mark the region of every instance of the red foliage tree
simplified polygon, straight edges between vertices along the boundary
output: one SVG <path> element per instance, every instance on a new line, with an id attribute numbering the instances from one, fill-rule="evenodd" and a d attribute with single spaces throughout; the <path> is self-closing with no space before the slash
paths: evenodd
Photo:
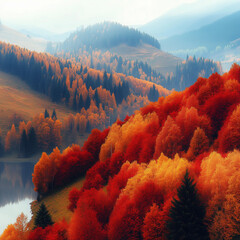
<path id="1" fill-rule="evenodd" d="M 182 140 L 181 144 L 184 151 L 187 151 L 189 147 L 190 141 L 196 128 L 199 127 L 203 129 L 207 135 L 210 135 L 210 121 L 207 116 L 199 114 L 197 109 L 193 107 L 189 109 L 185 107 L 183 107 L 179 112 L 175 120 L 178 126 L 180 127 L 182 135 Z"/>
<path id="2" fill-rule="evenodd" d="M 163 204 L 163 197 L 162 190 L 154 183 L 150 181 L 145 183 L 141 186 L 137 188 L 135 193 L 132 198 L 126 195 L 121 195 L 116 204 L 110 218 L 109 225 L 109 239 L 141 239 L 141 229 L 143 225 L 143 222 L 145 215 L 149 210 L 152 204 L 155 203 L 159 205 Z"/>
<path id="3" fill-rule="evenodd" d="M 31 231 L 29 236 L 29 240 L 46 240 L 46 236 L 47 236 L 51 229 L 51 226 L 49 226 L 45 228 L 44 229 L 40 227 L 37 228 Z"/>
<path id="4" fill-rule="evenodd" d="M 115 206 L 114 210 L 110 218 L 109 222 L 108 235 L 108 239 L 113 240 L 130 239 L 134 240 L 141 239 L 141 230 L 142 220 L 140 216 L 141 214 L 139 210 L 134 206 L 134 202 L 130 200 L 130 198 L 126 195 L 121 197 L 121 198 Z"/>
<path id="5" fill-rule="evenodd" d="M 106 221 L 102 218 L 106 213 L 106 208 L 102 207 L 107 203 L 105 203 L 104 192 L 100 192 L 96 190 L 92 189 L 93 190 L 87 190 L 81 197 L 78 202 L 77 207 L 71 220 L 69 228 L 69 240 L 87 239 L 85 240 L 92 239 L 97 239 L 102 240 L 106 239 L 106 232 L 103 227 L 103 223 L 100 223 Z"/>
<path id="6" fill-rule="evenodd" d="M 49 232 L 46 237 L 46 240 L 68 240 L 67 229 L 68 231 L 68 225 L 66 221 L 64 220 L 54 224 L 51 228 Z"/>
<path id="7" fill-rule="evenodd" d="M 124 157 L 127 161 L 131 162 L 139 159 L 140 152 L 142 147 L 142 142 L 145 141 L 145 133 L 138 133 L 134 135 L 131 140 L 127 147 Z"/>
<path id="8" fill-rule="evenodd" d="M 193 136 L 191 140 L 189 150 L 188 148 L 187 156 L 189 160 L 192 160 L 209 149 L 209 141 L 205 133 L 202 129 L 198 127 L 194 132 Z"/>
<path id="9" fill-rule="evenodd" d="M 76 146 L 72 147 L 68 152 L 68 153 L 62 156 L 59 162 L 59 168 L 55 176 L 54 185 L 57 186 L 61 186 L 67 182 L 69 182 L 76 178 L 76 177 L 80 177 L 84 175 L 89 168 L 94 164 L 94 160 L 91 153 L 90 153 L 85 150 L 86 151 L 82 151 L 81 152 L 80 147 Z"/>
<path id="10" fill-rule="evenodd" d="M 144 219 L 144 224 L 142 228 L 142 232 L 143 238 L 145 240 L 166 240 L 167 226 L 167 222 L 169 219 L 168 214 L 169 216 L 169 212 L 171 205 L 171 198 L 164 203 L 164 204 L 163 208 L 159 207 L 158 205 L 154 203 L 150 209 L 150 210 L 146 215 Z"/>
<path id="11" fill-rule="evenodd" d="M 87 140 L 84 144 L 82 150 L 85 150 L 92 154 L 93 157 L 96 162 L 98 159 L 99 154 L 101 146 L 104 143 L 107 136 L 109 132 L 109 128 L 107 129 L 105 129 L 102 133 L 101 131 L 97 129 L 93 129 L 90 135 Z"/>
<path id="12" fill-rule="evenodd" d="M 234 63 L 231 68 L 230 71 L 223 76 L 224 77 L 227 79 L 234 79 L 238 81 L 239 83 L 240 81 L 240 66 L 238 64 Z"/>
<path id="13" fill-rule="evenodd" d="M 202 109 L 202 112 L 206 114 L 210 117 L 212 129 L 213 131 L 212 136 L 213 134 L 213 138 L 216 138 L 219 130 L 220 130 L 224 122 L 228 116 L 233 110 L 236 106 L 236 105 L 240 103 L 240 96 L 239 92 L 235 91 L 225 91 L 214 95 L 206 102 Z"/>
<path id="14" fill-rule="evenodd" d="M 72 213 L 77 206 L 78 199 L 79 199 L 82 192 L 76 188 L 73 188 L 69 193 L 69 194 L 68 198 L 70 203 L 69 203 L 68 208 L 70 211 L 71 209 Z"/>
<path id="15" fill-rule="evenodd" d="M 218 142 L 219 140 L 219 148 L 221 152 L 226 152 L 231 151 L 234 149 L 240 149 L 240 105 L 238 105 L 236 109 L 235 109 L 230 117 L 229 121 L 227 121 L 225 125 L 221 131 L 219 135 Z"/>
<path id="16" fill-rule="evenodd" d="M 109 167 L 110 175 L 113 176 L 119 172 L 121 168 L 121 167 L 125 161 L 124 156 L 122 152 L 114 152 L 112 155 L 110 161 L 109 159 L 110 164 Z"/>

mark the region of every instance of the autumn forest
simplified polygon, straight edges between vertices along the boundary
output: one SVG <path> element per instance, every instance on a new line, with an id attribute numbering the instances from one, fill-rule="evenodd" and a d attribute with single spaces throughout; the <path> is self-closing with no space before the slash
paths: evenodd
<path id="1" fill-rule="evenodd" d="M 8 115 L 7 126 L 2 119 L 4 114 L 0 105 L 0 161 L 7 162 L 13 158 L 18 162 L 25 161 L 34 163 L 33 171 L 30 175 L 36 196 L 31 203 L 32 217 L 28 220 L 24 212 L 17 217 L 16 222 L 8 225 L 0 236 L 0 240 L 149 240 L 175 240 L 179 239 L 194 240 L 225 240 L 240 239 L 240 65 L 234 63 L 229 71 L 224 72 L 220 62 L 201 57 L 188 56 L 184 59 L 178 59 L 165 54 L 174 64 L 172 71 L 162 72 L 152 65 L 152 58 L 162 50 L 159 41 L 155 38 L 138 30 L 115 23 L 105 22 L 72 32 L 63 42 L 56 43 L 48 42 L 46 52 L 32 51 L 13 44 L 0 41 L 0 71 L 16 78 L 17 83 L 22 84 L 57 108 L 42 107 L 36 115 L 19 114 L 18 110 Z M 111 50 L 120 46 L 133 50 L 142 47 L 156 51 L 149 60 L 122 56 Z M 26 181 L 25 185 L 31 185 Z"/>

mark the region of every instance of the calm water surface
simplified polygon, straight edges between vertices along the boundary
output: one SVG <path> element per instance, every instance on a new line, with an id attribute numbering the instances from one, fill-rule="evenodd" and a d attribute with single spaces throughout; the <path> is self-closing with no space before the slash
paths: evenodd
<path id="1" fill-rule="evenodd" d="M 34 187 L 32 181 L 32 174 L 34 167 L 34 163 L 26 162 L 17 163 L 17 158 L 16 162 L 12 163 L 0 162 L 0 235 L 8 224 L 14 223 L 17 217 L 23 212 L 30 219 L 31 217 L 30 202 L 35 199 L 36 199 L 37 195 L 34 191 Z"/>

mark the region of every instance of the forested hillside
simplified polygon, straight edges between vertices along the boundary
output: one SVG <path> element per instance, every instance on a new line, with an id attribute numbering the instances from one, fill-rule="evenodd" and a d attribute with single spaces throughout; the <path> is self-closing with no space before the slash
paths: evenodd
<path id="1" fill-rule="evenodd" d="M 53 146 L 60 146 L 63 136 L 63 142 L 69 141 L 72 143 L 76 140 L 77 136 L 89 132 L 94 128 L 103 129 L 115 122 L 117 118 L 124 119 L 126 115 L 131 115 L 136 110 L 152 101 L 156 101 L 160 96 L 169 94 L 169 91 L 163 88 L 162 86 L 129 76 L 112 72 L 108 73 L 102 69 L 102 71 L 93 69 L 79 63 L 54 57 L 48 54 L 32 52 L 9 44 L 0 43 L 0 70 L 17 76 L 30 86 L 30 88 L 50 98 L 52 102 L 60 104 L 72 110 L 76 114 L 70 114 L 60 121 L 56 119 L 49 119 L 52 117 L 44 115 L 39 112 L 37 116 L 32 116 L 32 121 L 23 123 L 20 128 L 14 122 L 9 126 L 8 133 L 0 137 L 2 141 L 1 145 L 5 146 L 5 152 L 11 152 L 18 151 L 21 144 L 21 138 L 25 143 L 27 138 L 24 134 L 28 135 L 32 126 L 38 138 L 37 150 L 51 151 Z M 1 147 L 0 154 L 3 152 Z M 5 134 L 8 131 L 4 129 Z M 48 131 L 44 131 L 47 127 Z"/>
<path id="2" fill-rule="evenodd" d="M 4 134 L 1 134 L 0 149 L 0 155 L 7 153 L 19 152 L 19 156 L 30 156 L 37 151 L 51 151 L 53 147 L 79 142 L 79 137 L 89 132 L 94 128 L 104 129 L 107 126 L 111 125 L 118 118 L 123 120 L 125 116 L 133 114 L 135 110 L 149 103 L 149 101 L 157 101 L 159 96 L 169 94 L 169 91 L 163 88 L 160 84 L 170 89 L 174 88 L 180 90 L 185 88 L 195 81 L 198 76 L 205 77 L 220 69 L 216 63 L 202 59 L 188 58 L 186 62 L 178 66 L 175 74 L 166 77 L 156 72 L 146 63 L 124 60 L 120 57 L 99 51 L 94 51 L 90 54 L 86 52 L 78 57 L 71 57 L 67 60 L 51 56 L 47 54 L 40 54 L 23 49 L 15 46 L 2 43 L 0 46 L 1 50 L 0 61 L 0 69 L 19 77 L 34 90 L 49 97 L 52 101 L 72 110 L 77 114 L 70 114 L 60 121 L 56 119 L 50 119 L 39 112 L 34 114 L 31 121 L 27 120 L 21 119 L 16 123 L 12 121 L 9 126 L 8 130 L 4 129 Z M 35 145 L 31 153 L 28 145 L 31 130 L 36 136 Z M 44 131 L 46 127 L 51 130 Z"/>
<path id="3" fill-rule="evenodd" d="M 240 0 L 181 0 L 159 1 L 154 0 L 120 1 L 92 1 L 64 0 L 57 1 L 0 0 L 0 82 L 0 240 L 240 240 L 240 27 Z"/>
<path id="4" fill-rule="evenodd" d="M 238 226 L 239 206 L 239 194 L 240 132 L 239 128 L 240 102 L 240 66 L 234 64 L 229 73 L 222 75 L 214 74 L 208 79 L 200 77 L 194 85 L 182 92 L 175 92 L 165 98 L 161 97 L 157 102 L 151 103 L 123 121 L 118 121 L 102 132 L 94 129 L 82 148 L 73 145 L 61 153 L 57 148 L 48 156 L 44 153 L 34 169 L 33 178 L 36 191 L 43 196 L 54 188 L 58 188 L 75 179 L 86 174 L 85 182 L 81 189 L 73 189 L 69 195 L 69 209 L 74 212 L 70 223 L 60 222 L 43 229 L 39 227 L 30 232 L 30 239 L 37 239 L 40 233 L 45 237 L 62 233 L 62 239 L 76 240 L 81 239 L 174 239 L 184 238 L 188 233 L 189 239 L 233 239 L 240 235 Z M 179 225 L 183 230 L 179 232 Z"/>
<path id="5" fill-rule="evenodd" d="M 174 89 L 178 91 L 182 91 L 188 87 L 189 87 L 195 83 L 199 77 L 201 77 L 208 78 L 211 74 L 216 73 L 222 74 L 223 73 L 221 63 L 219 62 L 208 59 L 203 58 L 190 57 L 187 56 L 185 61 L 184 61 L 176 66 L 176 71 L 172 74 L 168 74 L 163 81 L 158 82 L 160 83 L 160 84 L 168 89 Z"/>
<path id="6" fill-rule="evenodd" d="M 141 32 L 135 29 L 127 27 L 117 23 L 109 22 L 103 22 L 105 23 L 96 24 L 82 29 L 71 34 L 63 43 L 58 45 L 57 51 L 63 51 L 61 50 L 72 52 L 78 52 L 79 49 L 84 47 L 88 50 L 93 49 L 91 50 L 98 49 L 108 49 L 117 46 L 121 44 L 126 44 L 130 46 L 137 46 L 141 43 L 145 43 L 153 46 L 160 49 L 159 41 L 147 34 Z"/>
<path id="7" fill-rule="evenodd" d="M 155 88 L 160 96 L 166 95 L 170 92 L 158 85 L 129 76 L 127 78 L 125 75 L 92 69 L 79 63 L 54 57 L 47 54 L 32 52 L 9 44 L 1 43 L 0 48 L 0 69 L 4 71 L 18 76 L 29 85 L 32 89 L 50 97 L 53 102 L 61 103 L 84 115 L 87 119 L 88 111 L 98 113 L 99 109 L 103 110 L 107 116 L 111 118 L 111 122 L 115 121 L 118 116 L 121 118 L 127 114 L 131 114 L 138 108 L 148 101 L 148 94 L 151 88 Z"/>
<path id="8" fill-rule="evenodd" d="M 99 50 L 89 52 L 81 49 L 77 53 L 60 52 L 55 55 L 72 61 L 80 63 L 94 69 L 110 72 L 115 71 L 113 72 L 122 73 L 126 75 L 126 76 L 130 76 L 158 84 L 170 90 L 174 89 L 178 91 L 181 91 L 195 83 L 198 77 L 204 77 L 208 78 L 211 74 L 217 72 L 220 74 L 222 73 L 222 68 L 220 62 L 215 62 L 209 59 L 192 57 L 187 57 L 186 60 L 176 65 L 175 70 L 166 74 L 162 74 L 146 62 L 136 60 L 136 61 L 127 59 L 115 54 L 113 54 L 108 51 L 106 52 Z"/>

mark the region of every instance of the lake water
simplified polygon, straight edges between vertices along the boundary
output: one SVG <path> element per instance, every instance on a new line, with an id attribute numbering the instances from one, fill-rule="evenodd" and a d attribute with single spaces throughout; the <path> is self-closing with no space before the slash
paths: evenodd
<path id="1" fill-rule="evenodd" d="M 23 212 L 28 217 L 29 221 L 31 217 L 30 202 L 36 199 L 37 195 L 34 191 L 34 187 L 32 181 L 32 174 L 34 167 L 34 163 L 27 162 L 15 163 L 10 163 L 0 162 L 0 235 L 7 226 L 8 224 L 15 223 L 17 217 Z"/>

